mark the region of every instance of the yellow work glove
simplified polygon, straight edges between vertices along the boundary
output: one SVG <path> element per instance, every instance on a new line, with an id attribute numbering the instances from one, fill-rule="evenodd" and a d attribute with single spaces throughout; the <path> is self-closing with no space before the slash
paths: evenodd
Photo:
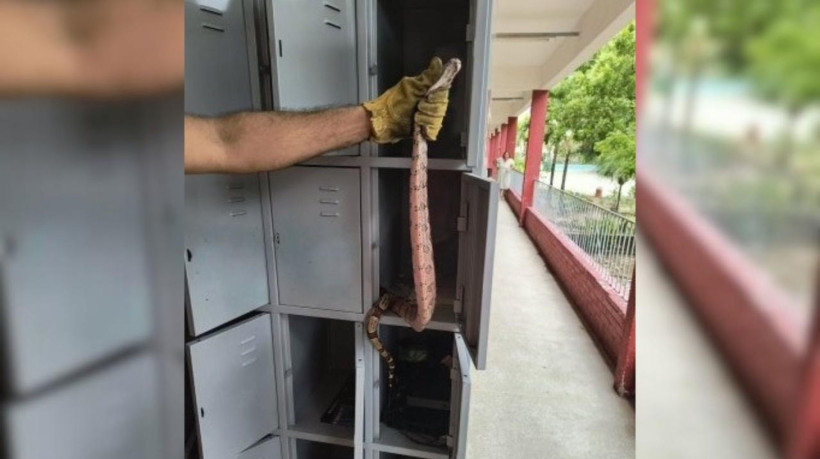
<path id="1" fill-rule="evenodd" d="M 435 140 L 441 128 L 444 116 L 447 111 L 449 87 L 442 88 L 425 97 L 426 91 L 441 77 L 443 70 L 443 63 L 438 57 L 434 57 L 425 71 L 414 77 L 405 77 L 397 84 L 375 99 L 362 104 L 370 115 L 371 129 L 371 141 L 378 143 L 394 143 L 403 138 L 411 137 L 412 127 L 414 121 L 419 124 L 427 140 Z"/>

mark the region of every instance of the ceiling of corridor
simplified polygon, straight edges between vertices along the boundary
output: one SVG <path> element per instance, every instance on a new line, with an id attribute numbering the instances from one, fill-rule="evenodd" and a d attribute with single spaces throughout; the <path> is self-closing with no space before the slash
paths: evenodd
<path id="1" fill-rule="evenodd" d="M 610 38 L 633 19 L 635 14 L 635 0 L 494 0 L 490 78 L 491 96 L 491 129 L 497 128 L 510 116 L 515 116 L 530 105 L 532 89 L 549 89 L 589 58 Z M 560 36 L 546 39 L 545 34 L 567 34 L 578 36 Z M 537 36 L 521 36 L 521 34 L 540 34 Z"/>

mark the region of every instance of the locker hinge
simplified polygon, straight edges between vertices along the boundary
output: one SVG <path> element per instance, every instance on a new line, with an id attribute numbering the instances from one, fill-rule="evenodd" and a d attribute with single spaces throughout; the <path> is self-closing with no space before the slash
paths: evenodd
<path id="1" fill-rule="evenodd" d="M 459 371 L 455 368 L 451 368 L 450 371 L 450 376 L 451 380 L 456 380 L 461 376 L 460 371 Z"/>
<path id="2" fill-rule="evenodd" d="M 371 64 L 368 69 L 368 73 L 370 76 L 374 76 L 377 75 L 378 71 L 378 65 L 376 64 Z"/>
<path id="3" fill-rule="evenodd" d="M 453 448 L 454 446 L 454 439 L 452 435 L 448 435 L 444 438 L 446 438 L 446 444 L 448 448 Z"/>
<path id="4" fill-rule="evenodd" d="M 464 286 L 460 285 L 456 291 L 456 297 L 453 303 L 453 309 L 458 318 L 462 311 L 463 298 L 464 294 Z"/>
<path id="5" fill-rule="evenodd" d="M 462 147 L 466 147 L 468 143 L 468 134 L 466 131 L 462 131 L 460 135 L 460 146 Z"/>
<path id="6" fill-rule="evenodd" d="M 268 64 L 260 64 L 259 67 L 259 71 L 262 76 L 270 76 L 271 74 L 271 66 Z"/>
<path id="7" fill-rule="evenodd" d="M 467 229 L 467 217 L 465 216 L 461 216 L 457 218 L 457 230 L 460 232 L 465 232 Z"/>
<path id="8" fill-rule="evenodd" d="M 475 29 L 472 24 L 467 24 L 466 29 L 466 41 L 469 42 L 473 42 L 475 38 Z"/>

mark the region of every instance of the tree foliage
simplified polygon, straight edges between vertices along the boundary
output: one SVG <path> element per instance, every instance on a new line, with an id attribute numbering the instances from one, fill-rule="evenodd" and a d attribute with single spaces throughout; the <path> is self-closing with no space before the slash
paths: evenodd
<path id="1" fill-rule="evenodd" d="M 593 160 L 602 152 L 595 146 L 613 131 L 625 131 L 635 124 L 635 23 L 629 25 L 616 35 L 590 60 L 556 86 L 551 92 L 550 111 L 550 119 L 545 134 L 545 140 L 556 146 L 570 133 L 582 157 L 586 160 Z"/>

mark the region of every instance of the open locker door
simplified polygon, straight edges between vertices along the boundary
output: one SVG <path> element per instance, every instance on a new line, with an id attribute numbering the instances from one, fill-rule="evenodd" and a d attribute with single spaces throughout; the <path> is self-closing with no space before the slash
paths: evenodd
<path id="1" fill-rule="evenodd" d="M 454 351 L 453 367 L 451 371 L 452 384 L 450 434 L 452 441 L 451 445 L 453 453 L 451 457 L 455 459 L 462 459 L 466 458 L 467 439 L 471 390 L 470 367 L 470 353 L 462 335 L 455 332 L 454 339 Z"/>
<path id="2" fill-rule="evenodd" d="M 461 206 L 458 224 L 460 233 L 459 244 L 458 279 L 456 297 L 456 308 L 464 340 L 477 370 L 483 370 L 486 366 L 489 320 L 498 201 L 498 186 L 495 181 L 472 174 L 463 174 L 461 182 Z"/>

